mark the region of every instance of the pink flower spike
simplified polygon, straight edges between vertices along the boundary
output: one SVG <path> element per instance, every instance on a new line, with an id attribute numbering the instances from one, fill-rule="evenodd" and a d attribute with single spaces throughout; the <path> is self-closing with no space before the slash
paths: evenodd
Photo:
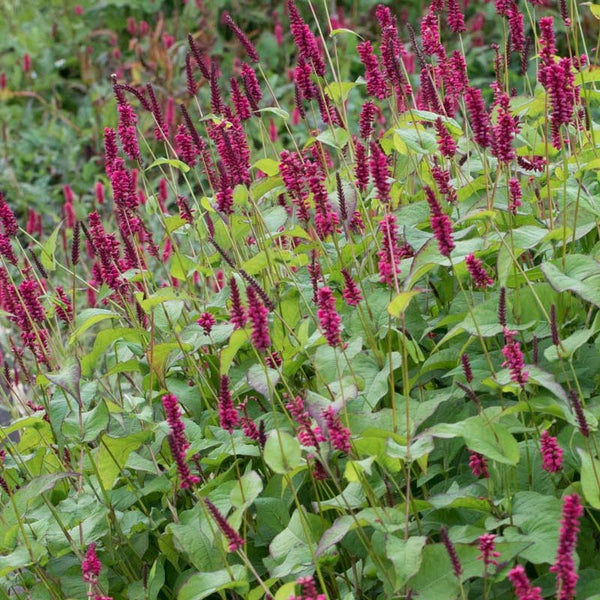
<path id="1" fill-rule="evenodd" d="M 400 248 L 398 244 L 398 229 L 395 216 L 391 213 L 388 213 L 379 224 L 379 229 L 383 235 L 381 248 L 378 252 L 379 261 L 378 265 L 380 281 L 389 285 L 392 285 L 400 272 L 399 263 L 401 259 L 401 255 Z"/>
<path id="2" fill-rule="evenodd" d="M 365 67 L 365 76 L 367 87 L 367 95 L 381 100 L 386 98 L 389 94 L 389 88 L 381 72 L 378 60 L 374 53 L 370 41 L 364 41 L 357 46 L 357 50 L 361 61 Z"/>
<path id="3" fill-rule="evenodd" d="M 425 186 L 426 197 L 430 207 L 431 214 L 430 219 L 432 230 L 437 241 L 439 250 L 442 255 L 448 257 L 456 246 L 453 240 L 453 229 L 450 217 L 443 212 L 435 194 L 429 186 Z"/>
<path id="4" fill-rule="evenodd" d="M 329 287 L 326 286 L 319 289 L 318 294 L 318 304 L 319 308 L 317 314 L 324 335 L 329 345 L 333 347 L 342 345 L 342 341 L 340 333 L 341 319 L 335 307 L 335 299 Z"/>
<path id="5" fill-rule="evenodd" d="M 483 266 L 482 261 L 476 258 L 473 254 L 469 254 L 466 258 L 465 263 L 476 287 L 483 289 L 489 286 L 493 286 L 495 281 L 489 275 Z"/>
<path id="6" fill-rule="evenodd" d="M 94 543 L 90 543 L 87 548 L 85 558 L 82 562 L 82 572 L 84 581 L 91 583 L 95 583 L 101 571 L 102 567 L 100 562 L 96 554 Z"/>
<path id="7" fill-rule="evenodd" d="M 440 152 L 447 158 L 452 158 L 456 153 L 457 148 L 456 143 L 451 135 L 443 123 L 441 117 L 438 117 L 435 122 L 435 128 L 437 135 L 437 141 Z"/>
<path id="8" fill-rule="evenodd" d="M 489 473 L 487 469 L 487 459 L 482 455 L 474 451 L 470 451 L 470 455 L 469 466 L 474 476 L 477 477 L 489 478 Z"/>
<path id="9" fill-rule="evenodd" d="M 449 556 L 450 560 L 455 575 L 459 580 L 463 572 L 463 569 L 458 556 L 454 545 L 450 539 L 447 531 L 446 527 L 442 527 L 440 531 L 441 539 L 444 545 Z"/>
<path id="10" fill-rule="evenodd" d="M 464 19 L 464 15 L 458 0 L 446 0 L 448 11 L 448 16 L 447 18 L 448 24 L 453 32 L 453 33 L 457 33 L 466 31 L 465 23 Z"/>
<path id="11" fill-rule="evenodd" d="M 265 352 L 269 347 L 271 343 L 269 334 L 268 321 L 268 309 L 262 303 L 258 295 L 253 286 L 248 286 L 247 290 L 248 308 L 248 313 L 252 328 L 251 335 L 251 341 L 254 347 L 260 352 Z"/>
<path id="12" fill-rule="evenodd" d="M 509 572 L 508 577 L 513 585 L 518 600 L 542 600 L 541 591 L 541 587 L 532 587 L 530 581 L 525 572 L 525 570 L 521 565 L 517 565 Z"/>
<path id="13" fill-rule="evenodd" d="M 319 443 L 327 441 L 319 426 L 313 426 L 311 417 L 304 404 L 303 400 L 300 396 L 296 396 L 293 400 L 286 403 L 286 407 L 297 425 L 297 433 L 298 441 L 303 445 L 308 447 L 312 446 L 319 449 Z"/>
<path id="14" fill-rule="evenodd" d="M 233 277 L 230 279 L 231 297 L 230 322 L 232 323 L 235 329 L 243 328 L 247 321 L 246 310 L 242 304 L 239 289 L 236 281 Z"/>
<path id="15" fill-rule="evenodd" d="M 356 185 L 360 192 L 365 192 L 367 188 L 369 180 L 369 169 L 366 148 L 358 139 L 355 140 L 356 156 L 356 160 L 354 172 L 356 179 Z"/>
<path id="16" fill-rule="evenodd" d="M 523 388 L 528 380 L 528 372 L 524 368 L 524 363 L 523 354 L 520 348 L 520 344 L 514 338 L 518 332 L 510 330 L 504 327 L 505 345 L 502 350 L 505 360 L 502 365 L 508 367 L 510 371 L 510 380 L 517 383 Z"/>
<path id="17" fill-rule="evenodd" d="M 1 191 L 0 193 L 0 221 L 3 225 L 6 236 L 11 237 L 15 236 L 18 231 L 18 223 L 16 218 L 12 210 L 6 202 Z"/>
<path id="18" fill-rule="evenodd" d="M 390 199 L 390 192 L 391 186 L 389 180 L 390 175 L 389 168 L 388 159 L 377 141 L 372 141 L 370 145 L 371 155 L 369 162 L 370 172 L 375 185 L 380 202 L 385 203 L 389 203 Z"/>
<path id="19" fill-rule="evenodd" d="M 548 431 L 543 431 L 540 440 L 541 452 L 543 461 L 542 468 L 550 473 L 554 473 L 561 470 L 563 461 L 563 451 L 559 446 L 556 438 L 550 435 Z"/>
<path id="20" fill-rule="evenodd" d="M 469 87 L 466 91 L 464 97 L 475 142 L 483 148 L 489 147 L 492 142 L 492 133 L 491 126 L 480 89 Z"/>
<path id="21" fill-rule="evenodd" d="M 576 585 L 579 577 L 575 569 L 574 554 L 577 542 L 577 538 L 580 528 L 579 521 L 584 512 L 579 495 L 575 493 L 564 498 L 558 549 L 555 563 L 549 570 L 556 573 L 556 600 L 574 600 Z"/>
<path id="22" fill-rule="evenodd" d="M 212 501 L 205 497 L 204 501 L 207 508 L 213 517 L 219 527 L 229 542 L 229 551 L 234 552 L 243 546 L 245 542 L 244 540 L 229 524 L 226 519 Z"/>
<path id="23" fill-rule="evenodd" d="M 245 34 L 233 20 L 231 16 L 227 13 L 225 16 L 224 21 L 238 39 L 246 52 L 251 62 L 259 62 L 260 59 L 255 47 Z"/>
<path id="24" fill-rule="evenodd" d="M 495 539 L 497 536 L 493 534 L 486 533 L 478 538 L 479 545 L 479 549 L 481 553 L 477 558 L 478 560 L 482 560 L 486 570 L 491 565 L 498 565 L 498 561 L 496 560 L 501 554 L 495 550 Z"/>
<path id="25" fill-rule="evenodd" d="M 342 274 L 344 278 L 345 286 L 343 291 L 343 295 L 346 302 L 349 306 L 354 306 L 358 305 L 363 298 L 360 290 L 358 286 L 350 274 L 346 269 L 342 269 Z"/>
<path id="26" fill-rule="evenodd" d="M 196 322 L 203 328 L 205 335 L 209 335 L 212 329 L 215 324 L 215 318 L 212 314 L 208 312 L 203 312 Z"/>
<path id="27" fill-rule="evenodd" d="M 219 412 L 220 426 L 231 434 L 235 428 L 239 426 L 239 415 L 233 403 L 232 397 L 229 388 L 229 377 L 226 375 L 222 375 L 220 380 L 219 403 Z"/>
<path id="28" fill-rule="evenodd" d="M 334 449 L 344 452 L 347 454 L 351 453 L 350 431 L 347 427 L 343 426 L 338 415 L 332 405 L 326 408 L 328 409 L 323 410 L 322 415 L 325 419 L 327 426 L 328 438 L 331 445 Z"/>
<path id="29" fill-rule="evenodd" d="M 167 394 L 162 397 L 162 402 L 170 429 L 170 434 L 167 439 L 181 479 L 181 488 L 185 489 L 200 481 L 198 477 L 192 475 L 186 461 L 186 452 L 189 447 L 189 444 L 185 436 L 185 426 L 181 418 L 181 411 L 177 397 L 172 394 Z"/>

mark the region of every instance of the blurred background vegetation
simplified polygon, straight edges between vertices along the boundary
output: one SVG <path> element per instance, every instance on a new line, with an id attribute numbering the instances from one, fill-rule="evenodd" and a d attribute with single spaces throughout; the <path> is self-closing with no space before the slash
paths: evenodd
<path id="1" fill-rule="evenodd" d="M 75 211 L 82 218 L 94 203 L 94 183 L 103 177 L 101 166 L 103 127 L 116 125 L 116 113 L 111 87 L 111 74 L 116 73 L 120 80 L 135 86 L 152 82 L 165 106 L 169 98 L 180 102 L 186 95 L 184 70 L 187 34 L 192 33 L 206 53 L 217 57 L 224 73 L 230 72 L 241 55 L 239 44 L 231 43 L 231 32 L 222 24 L 223 11 L 229 11 L 257 45 L 265 71 L 277 95 L 294 92 L 287 75 L 294 53 L 283 2 L 274 0 L 109 0 L 77 3 L 70 0 L 3 0 L 0 4 L 0 187 L 20 217 L 25 217 L 31 209 L 43 215 L 45 230 L 51 230 L 60 219 L 64 185 L 71 185 L 76 195 Z M 492 28 L 502 26 L 495 16 L 494 2 L 466 2 L 467 32 L 463 38 L 469 61 L 469 75 L 473 84 L 490 80 L 494 52 L 485 42 Z M 351 28 L 364 36 L 375 30 L 373 10 L 378 0 L 328 0 L 328 9 L 335 26 Z M 407 21 L 417 29 L 425 2 L 411 2 L 387 2 L 399 15 L 401 38 L 408 43 Z M 344 68 L 350 77 L 357 77 L 362 73 L 357 54 L 348 46 Z M 584 11 L 583 28 L 596 28 L 597 23 L 588 11 Z M 323 27 L 326 22 L 323 2 L 314 2 Z M 277 23 L 281 24 L 283 43 L 279 47 L 275 34 Z M 308 3 L 303 1 L 298 4 L 308 17 Z M 146 114 L 143 118 L 151 126 L 151 117 Z M 515 79 L 519 65 L 514 65 Z"/>

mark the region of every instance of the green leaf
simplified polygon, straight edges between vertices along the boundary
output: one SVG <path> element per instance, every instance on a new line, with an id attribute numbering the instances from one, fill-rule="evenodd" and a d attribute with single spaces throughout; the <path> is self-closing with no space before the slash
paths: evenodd
<path id="1" fill-rule="evenodd" d="M 262 250 L 251 258 L 245 261 L 241 266 L 245 271 L 251 275 L 256 275 L 266 268 L 268 265 L 268 258 L 266 252 Z"/>
<path id="2" fill-rule="evenodd" d="M 428 154 L 437 150 L 437 142 L 435 136 L 431 133 L 425 130 L 412 128 L 402 129 L 394 129 L 394 144 L 397 150 L 402 154 L 408 153 L 402 149 L 406 147 L 418 153 Z"/>
<path id="3" fill-rule="evenodd" d="M 31 555 L 26 546 L 22 545 L 18 547 L 11 553 L 4 556 L 0 556 L 0 577 L 4 577 L 15 570 L 24 568 L 33 564 L 37 565 L 41 564 L 43 560 L 47 555 L 48 551 L 45 546 L 35 541 L 29 540 L 29 546 L 31 550 Z"/>
<path id="4" fill-rule="evenodd" d="M 185 163 L 181 161 L 176 159 L 171 159 L 162 157 L 157 159 L 144 170 L 147 171 L 154 167 L 164 165 L 168 165 L 178 169 L 184 173 L 190 172 L 190 167 Z"/>
<path id="5" fill-rule="evenodd" d="M 289 119 L 289 113 L 281 108 L 273 107 L 266 107 L 258 110 L 258 112 L 272 114 L 281 118 L 286 121 Z"/>
<path id="6" fill-rule="evenodd" d="M 92 309 L 85 309 L 77 316 L 76 323 L 77 327 L 69 339 L 69 345 L 74 344 L 84 332 L 94 325 L 104 320 L 117 317 L 116 313 L 108 309 L 90 308 Z"/>
<path id="7" fill-rule="evenodd" d="M 267 464 L 275 473 L 284 474 L 293 470 L 302 464 L 302 454 L 300 444 L 296 438 L 283 431 L 273 431 L 269 435 L 264 448 L 264 459 Z"/>
<path id="8" fill-rule="evenodd" d="M 412 291 L 407 291 L 401 292 L 395 296 L 393 300 L 389 304 L 387 309 L 389 314 L 394 317 L 399 317 L 406 310 L 412 299 L 412 298 L 421 292 L 414 290 Z"/>
<path id="9" fill-rule="evenodd" d="M 266 397 L 270 397 L 271 391 L 279 383 L 280 376 L 278 371 L 259 364 L 253 364 L 246 374 L 246 381 L 251 388 Z"/>
<path id="10" fill-rule="evenodd" d="M 296 591 L 296 583 L 293 581 L 285 584 L 280 588 L 277 591 L 275 595 L 275 600 L 289 600 L 290 597 L 296 597 L 295 593 Z"/>
<path id="11" fill-rule="evenodd" d="M 569 398 L 564 388 L 556 379 L 554 375 L 534 365 L 528 365 L 527 368 L 529 375 L 529 381 L 534 382 L 550 391 L 557 397 L 564 401 L 567 406 L 570 404 Z"/>
<path id="12" fill-rule="evenodd" d="M 423 549 L 427 541 L 426 536 L 413 536 L 405 540 L 391 535 L 386 537 L 385 542 L 385 547 L 386 557 L 392 562 L 396 578 L 395 585 L 395 590 L 400 590 L 412 576 L 416 574 L 421 566 Z"/>
<path id="13" fill-rule="evenodd" d="M 429 429 L 428 433 L 436 437 L 451 437 L 458 436 L 463 437 L 468 448 L 483 455 L 488 458 L 506 464 L 516 465 L 519 460 L 519 450 L 517 441 L 508 430 L 499 424 L 487 419 L 482 414 L 457 423 L 449 424 L 438 424 Z"/>
<path id="14" fill-rule="evenodd" d="M 343 149 L 348 142 L 350 135 L 346 130 L 336 127 L 324 131 L 315 139 L 325 144 L 333 147 L 337 149 Z"/>
<path id="15" fill-rule="evenodd" d="M 559 529 L 556 525 L 560 522 L 562 509 L 561 501 L 553 496 L 545 495 L 536 492 L 522 491 L 514 494 L 512 521 L 513 527 L 504 528 L 503 535 L 505 540 L 515 542 L 519 541 L 528 543 L 526 547 L 520 552 L 520 556 L 523 560 L 530 561 L 535 564 L 545 563 L 552 564 L 555 559 L 559 537 Z"/>
<path id="16" fill-rule="evenodd" d="M 66 438 L 73 437 L 82 442 L 88 442 L 96 439 L 98 435 L 106 429 L 109 419 L 109 412 L 106 404 L 102 399 L 93 410 L 84 412 L 80 415 L 77 413 L 73 414 L 66 419 L 63 424 L 63 432 Z M 80 419 L 81 417 L 82 426 L 80 427 Z"/>
<path id="17" fill-rule="evenodd" d="M 55 255 L 58 234 L 61 228 L 62 224 L 59 224 L 52 233 L 43 245 L 40 256 L 40 260 L 44 268 L 49 271 L 54 271 L 56 266 Z"/>
<path id="18" fill-rule="evenodd" d="M 586 343 L 597 331 L 593 329 L 581 329 L 576 331 L 565 339 L 561 341 L 561 346 L 549 346 L 544 352 L 544 356 L 549 362 L 553 362 L 559 360 L 559 358 L 568 358 L 572 356 L 574 352 Z"/>
<path id="19" fill-rule="evenodd" d="M 325 92 L 331 99 L 335 104 L 339 104 L 341 102 L 346 102 L 349 93 L 357 84 L 354 82 L 336 82 L 325 86 Z"/>
<path id="20" fill-rule="evenodd" d="M 191 344 L 180 344 L 176 342 L 170 342 L 157 345 L 148 350 L 148 357 L 149 363 L 154 371 L 156 372 L 159 377 L 163 378 L 167 360 L 172 352 L 176 350 L 181 350 L 182 346 L 184 351 L 191 351 Z"/>
<path id="21" fill-rule="evenodd" d="M 165 579 L 164 556 L 159 556 L 155 561 L 148 576 L 147 587 L 147 600 L 156 600 L 160 592 L 164 585 Z"/>
<path id="22" fill-rule="evenodd" d="M 458 135 L 462 135 L 463 131 L 460 125 L 456 121 L 455 119 L 448 117 L 429 111 L 412 109 L 406 119 L 410 128 L 413 123 L 412 119 L 415 118 L 419 121 L 435 122 L 439 117 L 443 123 L 449 127 L 451 133 Z"/>
<path id="23" fill-rule="evenodd" d="M 75 399 L 81 405 L 80 387 L 81 373 L 81 366 L 78 359 L 74 358 L 73 359 L 67 360 L 65 364 L 58 372 L 46 373 L 45 377 Z"/>
<path id="24" fill-rule="evenodd" d="M 419 600 L 454 600 L 460 596 L 459 582 L 455 575 L 446 550 L 443 544 L 438 543 L 425 546 L 422 550 L 421 565 L 418 573 L 409 580 L 408 587 L 413 588 L 418 595 Z M 481 561 L 477 561 L 477 557 L 480 553 L 477 547 L 455 544 L 456 549 L 463 571 L 461 579 L 481 573 Z"/>
<path id="25" fill-rule="evenodd" d="M 220 356 L 220 374 L 227 374 L 233 361 L 239 350 L 249 338 L 247 331 L 244 329 L 237 329 L 232 333 L 227 346 L 222 349 Z"/>
<path id="26" fill-rule="evenodd" d="M 180 589 L 176 600 L 201 600 L 218 592 L 224 590 L 232 590 L 243 596 L 250 590 L 244 565 L 234 564 L 227 569 L 211 572 L 199 573 L 192 575 Z"/>
<path id="27" fill-rule="evenodd" d="M 600 20 L 600 5 L 589 2 L 585 2 L 580 5 L 585 6 L 589 7 L 590 11 L 595 18 L 599 20 Z"/>
<path id="28" fill-rule="evenodd" d="M 92 351 L 82 358 L 81 364 L 82 374 L 89 377 L 97 366 L 100 358 L 112 343 L 119 340 L 132 341 L 141 341 L 144 334 L 140 331 L 131 328 L 121 327 L 104 329 L 98 333 L 94 341 Z"/>
<path id="29" fill-rule="evenodd" d="M 253 164 L 252 167 L 258 169 L 264 173 L 268 176 L 273 176 L 279 173 L 279 162 L 273 159 L 263 158 L 265 159 L 260 159 Z"/>
<path id="30" fill-rule="evenodd" d="M 593 458 L 585 449 L 576 448 L 582 460 L 581 481 L 583 494 L 587 502 L 595 509 L 600 509 L 600 489 L 598 481 L 600 477 L 600 460 Z"/>
<path id="31" fill-rule="evenodd" d="M 565 263 L 563 268 L 562 259 L 543 263 L 541 269 L 551 286 L 558 292 L 571 291 L 596 307 L 600 307 L 600 264 L 591 256 L 579 254 L 566 254 Z"/>
<path id="32" fill-rule="evenodd" d="M 332 37 L 342 34 L 351 34 L 361 39 L 365 39 L 356 32 L 350 29 L 344 28 L 339 28 L 331 30 L 329 36 Z"/>
<path id="33" fill-rule="evenodd" d="M 242 508 L 244 509 L 251 505 L 261 492 L 263 488 L 262 478 L 255 471 L 251 471 L 244 475 L 237 481 L 230 494 L 230 498 L 233 506 L 236 508 Z"/>
<path id="34" fill-rule="evenodd" d="M 5 504 L 0 517 L 4 528 L 8 522 L 18 522 L 14 517 L 15 509 L 19 515 L 19 519 L 23 519 L 28 512 L 29 507 L 41 500 L 41 495 L 46 492 L 53 489 L 60 481 L 74 475 L 72 472 L 64 472 L 41 475 L 33 478 L 24 486 L 18 489 L 13 495 L 13 502 Z"/>
<path id="35" fill-rule="evenodd" d="M 111 489 L 122 470 L 130 453 L 138 448 L 147 440 L 152 436 L 151 432 L 146 430 L 133 433 L 123 437 L 112 437 L 105 434 L 101 438 L 97 456 L 97 465 L 99 477 L 105 489 Z"/>
<path id="36" fill-rule="evenodd" d="M 283 577 L 297 573 L 313 560 L 313 551 L 310 547 L 315 547 L 317 542 L 324 533 L 325 525 L 325 520 L 320 516 L 308 513 L 303 508 L 303 516 L 298 509 L 294 512 L 289 520 L 288 526 L 275 536 L 269 547 L 270 553 L 275 565 L 269 569 L 272 577 Z"/>
<path id="37" fill-rule="evenodd" d="M 177 549 L 186 556 L 195 568 L 203 572 L 211 571 L 221 566 L 215 539 L 207 522 L 203 517 L 199 506 L 193 509 L 183 512 L 179 517 L 179 523 L 170 523 L 167 528 L 173 535 L 173 540 Z"/>

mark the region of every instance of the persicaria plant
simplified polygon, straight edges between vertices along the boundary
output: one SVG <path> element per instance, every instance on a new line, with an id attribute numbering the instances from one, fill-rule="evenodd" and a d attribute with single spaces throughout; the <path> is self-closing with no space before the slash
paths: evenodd
<path id="1" fill-rule="evenodd" d="M 61 182 L 60 205 L 53 215 L 22 214 L 10 193 L 0 194 L 0 305 L 3 323 L 2 384 L 14 418 L 1 432 L 0 586 L 6 598 L 149 600 L 249 599 L 306 600 L 395 599 L 594 598 L 599 589 L 600 464 L 598 437 L 600 350 L 598 124 L 597 6 L 524 0 L 407 5 L 398 15 L 387 5 L 360 1 L 361 15 L 329 2 L 287 0 L 261 29 L 245 10 L 223 12 L 213 24 L 219 38 L 208 43 L 204 2 L 187 3 L 152 20 L 123 20 L 129 55 L 111 79 L 112 106 L 96 137 L 103 140 L 92 182 Z M 23 76 L 32 80 L 41 61 L 27 54 Z M 92 9 L 83 5 L 68 18 L 86 19 Z M 195 12 L 204 16 L 204 25 L 182 17 Z"/>

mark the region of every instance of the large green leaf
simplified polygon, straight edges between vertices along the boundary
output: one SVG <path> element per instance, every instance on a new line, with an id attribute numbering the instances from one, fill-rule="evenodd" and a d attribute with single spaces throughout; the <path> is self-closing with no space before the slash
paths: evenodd
<path id="1" fill-rule="evenodd" d="M 199 573 L 192 575 L 184 584 L 180 589 L 176 600 L 201 600 L 220 591 L 227 590 L 232 590 L 242 596 L 248 592 L 249 588 L 249 583 L 247 579 L 246 570 L 243 565 L 236 564 L 228 566 L 228 569 L 222 569 L 218 571 Z"/>
<path id="2" fill-rule="evenodd" d="M 392 562 L 396 578 L 395 585 L 395 590 L 400 590 L 412 576 L 416 574 L 420 567 L 422 560 L 422 553 L 427 541 L 426 536 L 414 536 L 404 539 L 391 535 L 386 537 L 385 542 L 385 550 L 387 558 Z"/>
<path id="3" fill-rule="evenodd" d="M 541 268 L 551 286 L 558 292 L 570 291 L 600 308 L 600 265 L 596 259 L 591 256 L 579 254 L 566 254 L 563 267 L 562 259 L 543 263 Z"/>
<path id="4" fill-rule="evenodd" d="M 582 461 L 581 478 L 581 482 L 583 494 L 587 502 L 595 509 L 600 509 L 600 460 L 594 458 L 585 450 L 578 448 L 577 450 Z"/>
<path id="5" fill-rule="evenodd" d="M 107 489 L 111 489 L 114 483 L 124 466 L 130 453 L 138 448 L 147 440 L 152 436 L 151 432 L 146 430 L 133 433 L 123 437 L 112 437 L 106 434 L 102 436 L 98 450 L 97 457 L 97 466 L 100 479 L 103 485 Z"/>
<path id="6" fill-rule="evenodd" d="M 297 439 L 284 431 L 274 431 L 268 436 L 264 449 L 264 459 L 267 464 L 275 473 L 284 474 L 294 470 L 294 469 L 302 464 L 301 446 Z"/>
<path id="7" fill-rule="evenodd" d="M 435 437 L 463 437 L 468 448 L 490 459 L 506 464 L 516 465 L 519 460 L 519 450 L 517 441 L 506 428 L 483 415 L 478 415 L 457 423 L 435 425 L 427 431 Z"/>

